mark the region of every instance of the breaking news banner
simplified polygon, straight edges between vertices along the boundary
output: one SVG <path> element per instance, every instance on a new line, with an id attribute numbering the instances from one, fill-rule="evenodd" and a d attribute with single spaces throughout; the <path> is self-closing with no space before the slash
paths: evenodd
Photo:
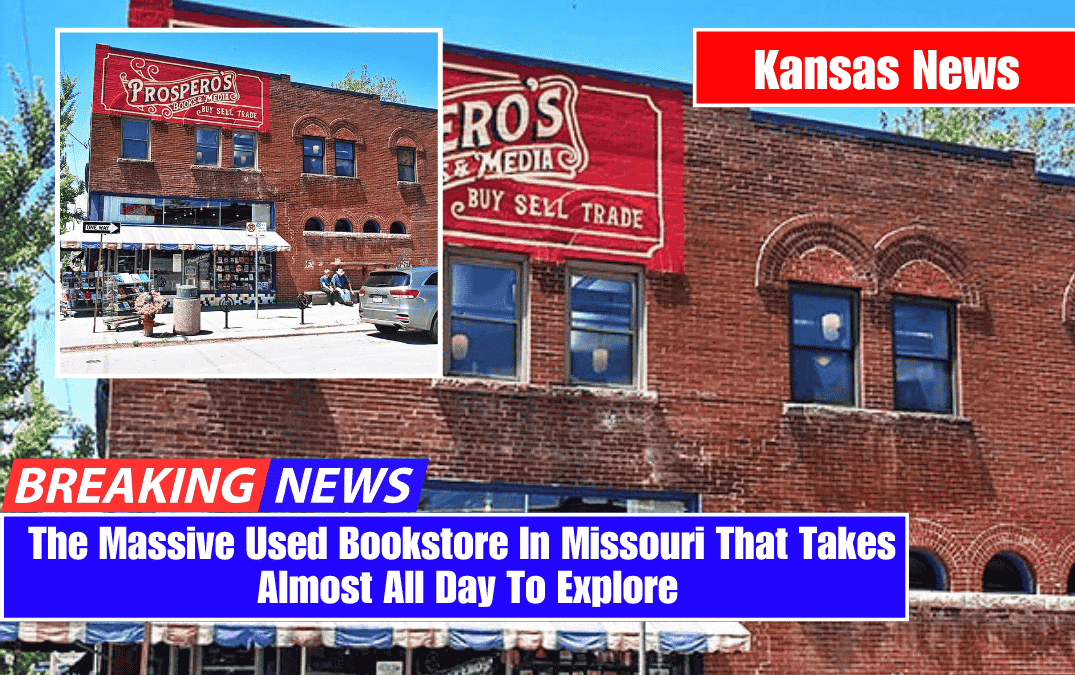
<path id="1" fill-rule="evenodd" d="M 212 512 L 235 513 L 280 512 L 415 512 L 426 473 L 428 459 L 222 459 L 190 460 L 174 459 L 118 460 L 14 459 L 3 503 L 3 512 Z"/>
<path id="2" fill-rule="evenodd" d="M 698 29 L 694 32 L 694 102 L 696 106 L 1064 106 L 1075 104 L 1075 81 L 1066 70 L 1074 33 L 1070 30 L 776 30 Z"/>
<path id="3" fill-rule="evenodd" d="M 265 515 L 180 515 L 4 515 L 3 618 L 33 621 L 66 620 L 106 621 L 545 620 L 859 620 L 904 621 L 908 619 L 908 518 L 906 514 L 763 514 L 377 515 L 371 514 Z"/>

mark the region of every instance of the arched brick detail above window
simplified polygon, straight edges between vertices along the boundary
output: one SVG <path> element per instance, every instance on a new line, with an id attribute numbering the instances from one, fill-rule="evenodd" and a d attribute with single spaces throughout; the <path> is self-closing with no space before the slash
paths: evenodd
<path id="1" fill-rule="evenodd" d="M 967 547 L 964 559 L 967 570 L 970 575 L 976 574 L 979 582 L 986 565 L 993 556 L 999 553 L 1010 553 L 1018 555 L 1026 564 L 1033 576 L 1039 590 L 1056 588 L 1058 584 L 1057 573 L 1047 546 L 1033 531 L 1016 524 L 1004 523 L 990 527 L 978 535 Z M 952 588 L 957 591 L 982 590 L 979 588 Z"/>
<path id="2" fill-rule="evenodd" d="M 389 153 L 394 153 L 398 146 L 414 147 L 417 154 L 421 155 L 425 153 L 424 148 L 418 138 L 417 134 L 405 128 L 400 127 L 393 131 L 389 138 L 388 149 Z"/>
<path id="3" fill-rule="evenodd" d="M 820 214 L 805 214 L 788 220 L 776 227 L 762 245 L 756 264 L 755 287 L 783 287 L 787 281 L 798 281 L 860 288 L 871 294 L 876 291 L 873 257 L 872 252 L 854 233 L 832 222 L 830 217 Z"/>
<path id="4" fill-rule="evenodd" d="M 348 141 L 354 142 L 360 146 L 365 144 L 359 133 L 357 125 L 346 119 L 340 118 L 333 121 L 328 128 L 328 135 L 335 140 Z"/>
<path id="5" fill-rule="evenodd" d="M 292 135 L 295 140 L 300 139 L 304 136 L 308 136 L 327 137 L 330 126 L 321 118 L 315 115 L 306 115 L 298 119 L 295 123 L 293 127 Z"/>
<path id="6" fill-rule="evenodd" d="M 1075 273 L 1073 273 L 1066 286 L 1062 297 L 1061 318 L 1063 324 L 1075 326 Z"/>
<path id="7" fill-rule="evenodd" d="M 955 590 L 955 586 L 964 589 L 973 587 L 978 581 L 973 573 L 968 576 L 963 559 L 964 546 L 961 541 L 950 531 L 939 523 L 920 517 L 911 517 L 909 523 L 910 547 L 925 550 L 937 558 L 948 574 L 948 590 Z M 976 573 L 980 578 L 980 570 Z"/>
<path id="8" fill-rule="evenodd" d="M 891 293 L 901 293 L 958 300 L 965 306 L 975 308 L 982 306 L 980 284 L 972 278 L 967 259 L 951 245 L 937 237 L 927 228 L 919 226 L 909 226 L 892 231 L 880 239 L 875 246 L 876 265 L 880 288 Z"/>

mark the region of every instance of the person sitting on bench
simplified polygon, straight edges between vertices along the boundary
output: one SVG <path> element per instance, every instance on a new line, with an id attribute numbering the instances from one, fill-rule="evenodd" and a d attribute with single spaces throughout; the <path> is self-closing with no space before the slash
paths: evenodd
<path id="1" fill-rule="evenodd" d="M 323 275 L 320 279 L 321 290 L 326 293 L 328 304 L 334 305 L 337 300 L 340 299 L 338 290 L 332 280 L 330 269 L 325 269 Z"/>

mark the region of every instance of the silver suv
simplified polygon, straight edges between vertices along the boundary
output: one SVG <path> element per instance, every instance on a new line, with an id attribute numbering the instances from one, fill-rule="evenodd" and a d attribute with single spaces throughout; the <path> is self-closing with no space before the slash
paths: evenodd
<path id="1" fill-rule="evenodd" d="M 358 291 L 360 319 L 374 324 L 375 328 L 382 333 L 393 333 L 400 329 L 424 331 L 433 342 L 437 342 L 439 296 L 438 289 L 438 267 L 396 268 L 372 272 Z"/>

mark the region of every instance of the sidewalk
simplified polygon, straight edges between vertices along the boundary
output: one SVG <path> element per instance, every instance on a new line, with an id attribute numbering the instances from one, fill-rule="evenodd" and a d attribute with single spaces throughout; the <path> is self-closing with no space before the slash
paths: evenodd
<path id="1" fill-rule="evenodd" d="M 130 346 L 136 342 L 141 346 L 150 346 L 158 344 L 180 344 L 188 342 L 214 341 L 317 334 L 374 331 L 373 324 L 359 322 L 357 305 L 350 307 L 338 304 L 313 306 L 305 310 L 304 325 L 300 325 L 300 310 L 296 307 L 279 308 L 270 306 L 260 308 L 256 319 L 254 308 L 245 306 L 227 313 L 228 328 L 225 328 L 225 313 L 217 308 L 203 307 L 200 318 L 200 332 L 195 335 L 178 335 L 173 332 L 173 313 L 157 314 L 153 337 L 144 337 L 142 324 L 109 331 L 101 318 L 97 317 L 95 334 L 93 313 L 80 312 L 76 317 L 58 317 L 56 338 L 60 352 Z"/>

